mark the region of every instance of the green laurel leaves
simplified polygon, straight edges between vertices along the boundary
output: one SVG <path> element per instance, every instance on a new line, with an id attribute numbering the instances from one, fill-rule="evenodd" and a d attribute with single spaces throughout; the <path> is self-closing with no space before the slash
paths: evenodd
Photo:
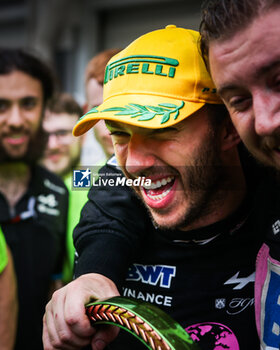
<path id="1" fill-rule="evenodd" d="M 138 121 L 148 121 L 154 119 L 158 115 L 162 117 L 161 120 L 161 124 L 165 123 L 170 120 L 172 113 L 175 121 L 179 115 L 179 111 L 184 105 L 183 100 L 180 106 L 170 103 L 162 103 L 155 106 L 147 105 L 143 105 L 131 103 L 123 107 L 114 107 L 105 109 L 99 112 L 118 112 L 113 115 L 118 116 L 129 116 L 132 118 L 138 118 Z"/>
<path id="2" fill-rule="evenodd" d="M 97 113 L 98 113 L 97 107 L 94 107 L 91 109 L 85 114 L 81 117 L 80 116 L 79 121 L 85 118 L 88 114 Z"/>

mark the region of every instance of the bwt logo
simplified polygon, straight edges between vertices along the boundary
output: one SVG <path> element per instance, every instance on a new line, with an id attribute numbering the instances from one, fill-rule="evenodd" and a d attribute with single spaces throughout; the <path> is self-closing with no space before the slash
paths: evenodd
<path id="1" fill-rule="evenodd" d="M 129 281 L 140 281 L 146 284 L 155 285 L 159 284 L 161 288 L 162 287 L 166 288 L 170 288 L 172 279 L 176 273 L 176 267 L 172 266 L 160 265 L 146 265 L 134 264 L 129 268 L 126 280 Z"/>
<path id="2" fill-rule="evenodd" d="M 85 170 L 74 170 L 73 173 L 73 187 L 76 188 L 89 188 L 91 185 L 91 172 L 89 168 Z"/>

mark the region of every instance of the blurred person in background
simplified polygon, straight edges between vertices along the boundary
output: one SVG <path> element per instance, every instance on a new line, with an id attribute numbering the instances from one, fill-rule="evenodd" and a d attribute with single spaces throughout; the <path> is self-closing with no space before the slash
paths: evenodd
<path id="1" fill-rule="evenodd" d="M 41 163 L 46 168 L 62 178 L 69 192 L 69 205 L 66 244 L 66 249 L 67 253 L 63 271 L 63 282 L 67 283 L 72 280 L 75 249 L 73 243 L 73 231 L 80 218 L 80 211 L 87 199 L 87 191 L 82 189 L 72 190 L 72 175 L 73 169 L 79 167 L 82 147 L 84 138 L 77 138 L 72 135 L 72 130 L 79 118 L 83 115 L 83 111 L 79 104 L 70 94 L 65 93 L 61 93 L 54 96 L 47 104 L 43 126 L 44 130 L 48 137 L 47 145 Z"/>
<path id="2" fill-rule="evenodd" d="M 17 322 L 18 303 L 17 294 L 16 280 L 14 272 L 13 261 L 11 254 L 6 244 L 4 236 L 0 226 L 0 350 L 13 350 L 14 347 Z"/>
<path id="3" fill-rule="evenodd" d="M 83 110 L 75 99 L 69 94 L 65 93 L 56 94 L 56 95 L 47 103 L 43 125 L 44 130 L 48 138 L 46 149 L 43 156 L 42 162 L 44 166 L 61 177 L 68 177 L 72 169 L 80 164 L 80 157 L 83 140 L 83 138 L 77 140 L 72 134 L 73 127 L 78 120 L 83 114 Z"/>
<path id="4" fill-rule="evenodd" d="M 85 83 L 86 99 L 86 103 L 84 107 L 84 112 L 86 112 L 92 108 L 97 106 L 101 104 L 103 100 L 103 86 L 105 69 L 108 61 L 115 55 L 122 50 L 120 49 L 114 48 L 103 51 L 99 53 L 90 60 L 86 68 L 85 75 Z M 102 148 L 107 160 L 114 152 L 111 137 L 109 132 L 105 125 L 105 121 L 100 121 L 93 129 L 96 140 L 98 141 Z"/>
<path id="5" fill-rule="evenodd" d="M 17 281 L 19 304 L 18 325 L 15 349 L 42 350 L 42 318 L 49 295 L 60 284 L 65 247 L 66 226 L 68 206 L 68 192 L 63 182 L 55 175 L 38 165 L 38 161 L 42 155 L 46 144 L 46 139 L 42 126 L 46 102 L 53 94 L 55 83 L 51 69 L 39 59 L 31 54 L 19 49 L 0 49 L 0 208 L 0 225 L 13 257 Z"/>
<path id="6" fill-rule="evenodd" d="M 47 147 L 41 162 L 48 169 L 63 178 L 70 194 L 69 201 L 69 208 L 67 234 L 67 258 L 64 266 L 63 277 L 64 283 L 68 283 L 73 277 L 73 270 L 75 249 L 73 243 L 73 231 L 80 218 L 80 210 L 87 200 L 87 191 L 83 190 L 72 190 L 72 169 L 80 165 L 82 148 L 86 138 L 79 140 L 72 135 L 72 129 L 79 118 L 83 115 L 83 111 L 79 105 L 71 95 L 65 93 L 56 95 L 48 104 L 44 124 L 44 129 L 48 137 Z M 119 49 L 110 49 L 101 52 L 92 58 L 87 65 L 85 72 L 85 77 L 86 103 L 83 108 L 85 112 L 101 103 L 103 99 L 103 87 L 104 75 L 107 62 L 116 54 L 121 50 Z M 94 136 L 101 146 L 107 160 L 114 152 L 111 137 L 109 132 L 103 120 L 94 127 Z"/>

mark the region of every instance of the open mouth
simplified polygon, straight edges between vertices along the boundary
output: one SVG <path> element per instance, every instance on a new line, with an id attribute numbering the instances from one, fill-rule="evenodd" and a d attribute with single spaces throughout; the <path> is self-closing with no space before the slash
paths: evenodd
<path id="1" fill-rule="evenodd" d="M 173 196 L 172 189 L 174 189 L 174 186 L 176 178 L 175 176 L 167 176 L 159 179 L 153 180 L 149 186 L 146 185 L 142 187 L 142 191 L 144 198 L 145 196 L 145 201 L 149 206 L 154 207 L 163 207 L 165 206 L 172 200 Z"/>
<path id="2" fill-rule="evenodd" d="M 48 153 L 50 154 L 46 154 L 45 157 L 45 158 L 54 162 L 56 162 L 60 160 L 62 156 L 60 153 Z"/>

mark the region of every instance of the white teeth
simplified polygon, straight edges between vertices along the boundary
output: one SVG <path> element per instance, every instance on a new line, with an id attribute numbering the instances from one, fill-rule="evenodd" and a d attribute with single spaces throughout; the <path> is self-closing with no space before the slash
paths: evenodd
<path id="1" fill-rule="evenodd" d="M 148 193 L 147 192 L 147 196 L 153 200 L 160 200 L 164 198 L 171 190 L 171 188 L 169 188 L 161 194 L 159 195 L 152 195 Z"/>
<path id="2" fill-rule="evenodd" d="M 161 179 L 162 180 L 158 180 L 155 182 L 151 182 L 151 185 L 147 186 L 146 184 L 146 186 L 144 185 L 143 187 L 148 190 L 152 189 L 156 189 L 162 187 L 160 186 L 164 186 L 168 183 L 169 183 L 174 180 L 174 177 L 173 176 L 169 176 L 169 177 Z"/>

